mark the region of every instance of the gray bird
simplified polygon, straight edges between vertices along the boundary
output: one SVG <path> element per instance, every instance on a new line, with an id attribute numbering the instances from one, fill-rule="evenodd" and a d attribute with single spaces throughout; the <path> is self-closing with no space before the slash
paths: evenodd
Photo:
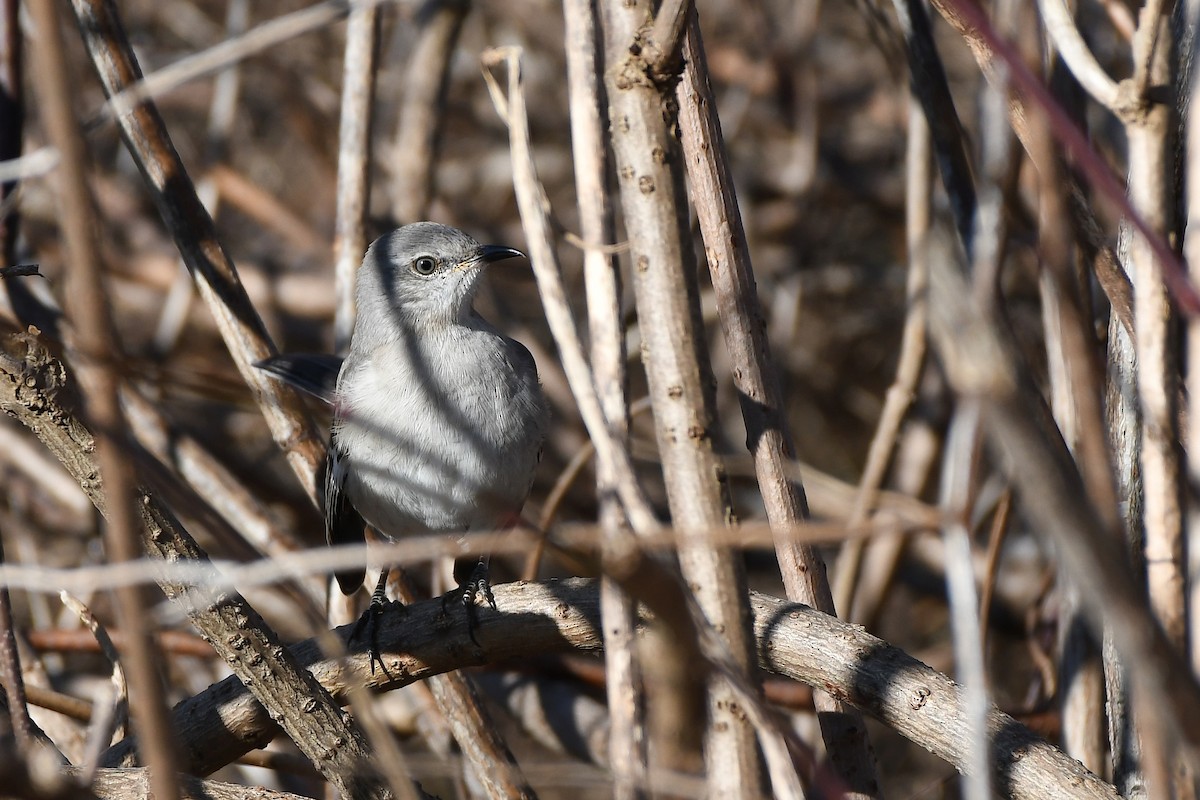
<path id="1" fill-rule="evenodd" d="M 481 244 L 459 230 L 427 221 L 402 227 L 377 239 L 369 248 L 357 276 L 357 315 L 348 355 L 343 361 L 334 356 L 277 356 L 257 366 L 332 404 L 334 412 L 325 476 L 324 511 L 329 544 L 364 542 L 364 521 L 389 538 L 428 532 L 453 534 L 513 526 L 530 489 L 549 417 L 532 354 L 521 344 L 503 335 L 474 310 L 472 303 L 485 266 L 524 254 L 511 248 Z M 464 602 L 472 604 L 481 590 L 491 603 L 484 558 L 462 588 Z M 364 568 L 336 574 L 341 591 L 350 595 L 363 583 Z M 376 612 L 383 603 L 384 572 L 372 600 Z"/>

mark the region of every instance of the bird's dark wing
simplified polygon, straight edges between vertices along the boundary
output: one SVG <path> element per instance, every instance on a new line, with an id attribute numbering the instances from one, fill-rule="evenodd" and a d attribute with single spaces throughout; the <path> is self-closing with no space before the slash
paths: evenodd
<path id="1" fill-rule="evenodd" d="M 365 540 L 365 522 L 351 503 L 345 492 L 345 485 L 347 473 L 347 454 L 339 449 L 335 433 L 327 453 L 325 465 L 323 504 L 327 541 L 329 545 L 350 544 L 362 544 Z M 363 583 L 365 576 L 365 568 L 352 568 L 347 570 L 335 572 L 335 577 L 342 592 L 347 595 L 353 594 Z"/>
<path id="2" fill-rule="evenodd" d="M 305 392 L 329 404 L 333 404 L 337 380 L 343 361 L 343 357 L 327 354 L 281 354 L 256 362 L 254 366 L 300 390 Z"/>

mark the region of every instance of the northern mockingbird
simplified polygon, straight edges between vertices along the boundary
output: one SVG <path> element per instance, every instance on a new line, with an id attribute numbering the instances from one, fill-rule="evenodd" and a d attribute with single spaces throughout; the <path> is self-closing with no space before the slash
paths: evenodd
<path id="1" fill-rule="evenodd" d="M 389 538 L 428 532 L 454 534 L 507 527 L 516 524 L 539 460 L 548 416 L 533 357 L 523 345 L 503 335 L 475 311 L 472 301 L 485 268 L 494 262 L 524 255 L 511 248 L 481 244 L 459 230 L 427 221 L 402 227 L 377 239 L 369 248 L 356 277 L 357 316 L 347 357 L 279 355 L 257 366 L 332 404 L 333 420 L 324 481 L 324 515 L 329 544 L 364 542 L 364 521 Z M 484 556 L 461 588 L 463 602 L 471 607 L 481 592 L 493 606 Z M 336 573 L 341 591 L 350 595 L 363 583 L 365 568 Z M 384 605 L 385 569 L 372 599 L 372 615 Z"/>

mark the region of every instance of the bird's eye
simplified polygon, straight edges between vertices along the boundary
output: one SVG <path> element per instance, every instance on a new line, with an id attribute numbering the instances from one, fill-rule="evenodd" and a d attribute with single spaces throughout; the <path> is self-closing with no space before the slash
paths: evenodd
<path id="1" fill-rule="evenodd" d="M 413 263 L 413 270 L 419 275 L 425 276 L 432 275 L 436 270 L 436 262 L 431 256 L 423 256 L 416 259 Z"/>

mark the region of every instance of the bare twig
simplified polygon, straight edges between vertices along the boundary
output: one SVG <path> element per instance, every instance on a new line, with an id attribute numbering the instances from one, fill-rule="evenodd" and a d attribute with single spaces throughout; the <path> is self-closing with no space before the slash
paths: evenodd
<path id="1" fill-rule="evenodd" d="M 924 261 L 924 239 L 929 228 L 932 197 L 932 155 L 929 126 L 919 105 L 910 96 L 906 156 L 905 228 L 908 271 L 906 291 L 907 309 L 894 381 L 889 388 L 870 444 L 847 526 L 852 528 L 863 522 L 875 505 L 906 412 L 913 400 L 924 360 L 926 345 L 926 293 L 928 268 Z M 855 597 L 863 555 L 868 543 L 864 540 L 853 540 L 846 543 L 840 551 L 835 586 L 834 602 L 844 619 L 861 620 L 855 608 Z"/>
<path id="2" fill-rule="evenodd" d="M 1007 345 L 986 313 L 966 301 L 966 287 L 953 266 L 958 258 L 943 234 L 931 255 L 931 318 L 940 353 L 956 391 L 984 402 L 984 419 L 992 446 L 1006 459 L 1012 480 L 1032 518 L 1056 544 L 1060 557 L 1079 587 L 1089 614 L 1111 626 L 1118 649 L 1129 664 L 1138 664 L 1132 679 L 1144 688 L 1158 716 L 1167 721 L 1184 741 L 1200 744 L 1200 689 L 1157 625 L 1152 622 L 1124 554 L 1124 546 L 1114 530 L 1105 525 L 1088 500 L 1082 480 L 1056 428 L 1047 421 L 1047 412 L 1036 390 L 1024 383 Z"/>
<path id="3" fill-rule="evenodd" d="M 1067 7 L 1066 0 L 1038 0 L 1038 7 L 1044 23 L 1045 29 L 1059 54 L 1070 69 L 1072 74 L 1092 97 L 1102 105 L 1119 114 L 1121 105 L 1121 88 L 1104 70 L 1092 53 L 1079 31 Z"/>
<path id="4" fill-rule="evenodd" d="M 14 736 L 17 754 L 27 758 L 33 747 L 35 735 L 33 722 L 29 715 L 25 687 L 13 624 L 11 597 L 7 587 L 0 587 L 0 676 L 3 680 L 4 695 L 7 704 L 5 709 L 11 731 Z M 0 538 L 0 563 L 5 560 L 2 538 Z"/>
<path id="5" fill-rule="evenodd" d="M 82 764 L 83 774 L 90 783 L 99 765 L 99 757 L 112 743 L 114 736 L 121 738 L 127 737 L 128 707 L 128 687 L 118 651 L 105 629 L 82 601 L 64 590 L 59 593 L 63 604 L 75 614 L 90 633 L 98 647 L 112 667 L 107 692 L 97 692 L 97 703 L 92 705 L 88 734 L 87 755 Z"/>
<path id="6" fill-rule="evenodd" d="M 393 214 L 400 223 L 409 223 L 426 219 L 434 190 L 433 184 L 438 151 L 439 133 L 445 110 L 445 99 L 452 59 L 463 22 L 470 8 L 470 0 L 438 0 L 422 12 L 422 19 L 416 42 L 408 59 L 403 100 L 390 162 L 391 174 L 390 192 Z"/>
<path id="7" fill-rule="evenodd" d="M 235 269 L 215 235 L 211 221 L 197 197 L 156 109 L 148 102 L 118 114 L 117 121 L 127 145 L 144 176 L 154 200 L 219 327 L 241 375 L 252 390 L 273 435 L 310 498 L 316 498 L 315 474 L 324 452 L 321 442 L 296 394 L 251 365 L 276 353 L 260 318 L 249 301 Z M 88 50 L 109 97 L 141 80 L 141 73 L 111 0 L 74 0 L 73 6 Z"/>
<path id="8" fill-rule="evenodd" d="M 682 145 L 726 344 L 733 364 L 733 375 L 768 521 L 784 529 L 809 516 L 803 487 L 787 475 L 786 463 L 795 458 L 794 446 L 785 424 L 784 400 L 765 333 L 746 236 L 736 198 L 696 14 L 690 14 L 683 47 L 684 73 L 677 92 Z M 873 759 L 862 718 L 822 691 L 815 700 L 828 755 L 855 797 L 873 797 L 879 794 Z M 817 549 L 781 539 L 776 547 L 788 599 L 808 604 L 826 613 L 836 615 L 824 561 Z"/>
<path id="9" fill-rule="evenodd" d="M 72 97 L 57 9 L 51 0 L 33 4 L 41 40 L 33 52 L 38 67 L 35 71 L 43 122 L 49 137 L 60 152 L 61 162 L 56 175 L 59 200 L 63 207 L 62 226 L 69 264 L 68 310 L 78 331 L 78 366 L 88 393 L 88 418 L 96 431 L 98 472 L 104 485 L 108 515 L 105 539 L 111 561 L 132 561 L 141 555 L 134 506 L 134 479 L 127 452 L 125 420 L 119 405 L 117 367 L 121 359 L 101 275 L 91 202 L 86 183 L 86 157 L 82 134 L 72 108 Z M 153 793 L 162 800 L 174 800 L 180 795 L 175 773 L 177 760 L 175 739 L 168 722 L 166 700 L 157 671 L 159 659 L 145 610 L 151 604 L 145 588 L 130 586 L 116 592 L 122 626 L 130 632 L 129 667 L 135 686 L 133 710 L 138 732 L 145 744 L 146 761 L 152 768 Z"/>
<path id="10" fill-rule="evenodd" d="M 924 2 L 920 0 L 893 0 L 896 12 L 904 37 L 912 94 L 919 99 L 930 130 L 933 149 L 950 203 L 959 233 L 969 254 L 973 253 L 973 227 L 975 219 L 975 190 L 958 117 L 942 63 L 937 51 Z"/>
<path id="11" fill-rule="evenodd" d="M 1141 409 L 1142 438 L 1141 459 L 1148 591 L 1153 609 L 1172 642 L 1181 649 L 1186 648 L 1187 635 L 1184 608 L 1184 557 L 1177 434 L 1176 397 L 1177 357 L 1173 343 L 1175 326 L 1161 270 L 1147 236 L 1166 237 L 1174 228 L 1173 176 L 1174 172 L 1170 107 L 1158 105 L 1127 127 L 1129 142 L 1130 201 L 1152 232 L 1134 236 L 1131 246 L 1131 275 L 1135 289 L 1137 387 Z M 1152 79 L 1165 84 L 1170 69 L 1168 20 L 1161 2 L 1150 2 L 1142 10 L 1134 44 L 1139 86 Z M 1146 69 L 1151 77 L 1141 77 L 1141 69 Z"/>
<path id="12" fill-rule="evenodd" d="M 239 61 L 308 32 L 329 26 L 352 11 L 377 7 L 389 0 L 326 0 L 267 21 L 246 32 L 145 76 L 140 75 L 111 91 L 103 113 L 111 114 L 121 124 L 121 120 L 144 103 L 187 82 L 225 68 Z"/>
<path id="13" fill-rule="evenodd" d="M 948 434 L 942 473 L 941 500 L 946 517 L 943 533 L 946 552 L 946 575 L 956 672 L 959 683 L 963 685 L 966 722 L 967 778 L 964 794 L 970 800 L 987 800 L 991 795 L 991 782 L 988 767 L 991 752 L 988 725 L 989 704 L 983 658 L 981 624 L 972 554 L 969 519 L 974 501 L 974 487 L 981 436 L 980 407 L 976 399 L 968 398 L 959 403 Z"/>
<path id="14" fill-rule="evenodd" d="M 610 106 L 610 129 L 618 186 L 628 234 L 644 364 L 655 414 L 655 430 L 673 523 L 678 530 L 697 534 L 693 543 L 680 548 L 680 563 L 710 624 L 720 630 L 734 658 L 746 675 L 752 675 L 751 645 L 745 625 L 745 575 L 731 552 L 712 547 L 699 532 L 719 526 L 729 516 L 729 502 L 712 441 L 715 425 L 711 370 L 700 317 L 699 298 L 690 239 L 681 151 L 675 134 L 676 114 L 665 89 L 655 82 L 637 45 L 653 5 L 645 1 L 603 5 L 606 52 L 605 84 Z M 710 792 L 714 795 L 755 796 L 761 791 L 762 775 L 753 732 L 730 685 L 718 679 L 710 683 L 705 751 Z M 682 769 L 693 769 L 694 754 L 677 751 Z"/>
<path id="15" fill-rule="evenodd" d="M 610 247 L 616 236 L 608 179 L 610 160 L 605 141 L 608 119 L 603 86 L 604 59 L 596 3 L 591 0 L 567 0 L 563 3 L 573 157 L 583 251 L 583 264 L 586 287 L 590 360 L 599 402 L 609 429 L 624 447 L 630 413 L 627 402 L 628 380 L 621 297 L 622 283 L 618 259 Z M 640 800 L 647 777 L 646 699 L 636 639 L 636 610 L 634 600 L 608 577 L 602 577 L 600 590 L 605 652 L 605 682 L 608 705 L 607 755 L 614 778 L 614 800 Z M 606 540 L 613 543 L 626 536 L 627 521 L 618 497 L 620 463 L 609 458 L 598 458 L 596 467 L 599 516 Z"/>
<path id="16" fill-rule="evenodd" d="M 365 227 L 370 195 L 370 136 L 373 117 L 375 76 L 379 45 L 380 9 L 372 4 L 351 9 L 346 34 L 339 141 L 334 257 L 336 308 L 334 324 L 334 353 L 344 353 L 348 349 L 355 316 L 354 299 L 355 274 L 367 247 Z"/>
<path id="17" fill-rule="evenodd" d="M 427 601 L 405 608 L 389 607 L 380 618 L 379 644 L 387 669 L 369 677 L 367 652 L 352 652 L 345 667 L 322 657 L 313 640 L 293 646 L 294 655 L 336 696 L 345 697 L 347 672 L 357 672 L 375 689 L 390 689 L 468 665 L 574 650 L 595 651 L 602 645 L 596 582 L 573 579 L 540 583 L 517 583 L 494 587 L 499 612 L 481 607 L 475 631 L 478 649 L 463 625 L 448 630 L 439 624 L 440 600 Z M 753 592 L 752 609 L 762 668 L 806 683 L 827 687 L 961 770 L 966 766 L 965 713 L 962 690 L 945 676 L 864 631 L 809 608 Z M 994 750 L 991 765 L 996 785 L 1006 797 L 1047 800 L 1118 797 L 1111 787 L 994 706 L 987 712 Z M 189 767 L 201 775 L 274 735 L 274 725 L 233 677 L 183 702 L 176 710 L 194 752 L 205 761 Z"/>

